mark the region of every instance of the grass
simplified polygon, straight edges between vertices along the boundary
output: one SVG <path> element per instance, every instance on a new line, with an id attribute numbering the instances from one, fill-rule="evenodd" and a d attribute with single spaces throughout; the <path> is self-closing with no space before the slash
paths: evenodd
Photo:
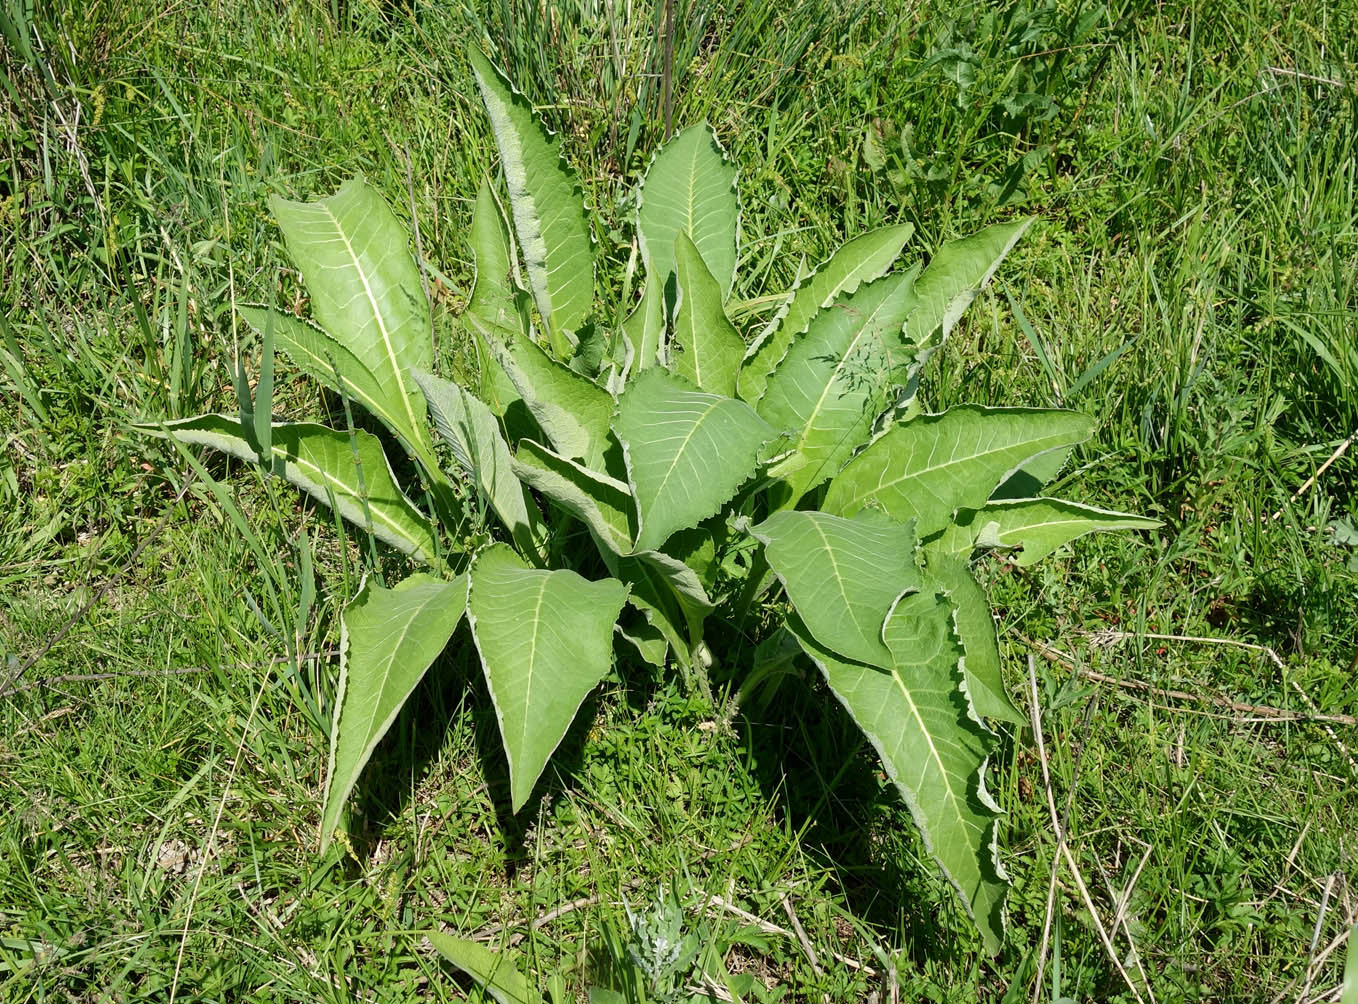
<path id="1" fill-rule="evenodd" d="M 5 4 L 0 161 L 0 681 L 51 644 L 0 704 L 0 998 L 7 1000 L 460 1000 L 473 991 L 410 932 L 431 925 L 517 944 L 543 979 L 558 973 L 569 993 L 626 972 L 627 915 L 667 889 L 682 901 L 687 927 L 760 988 L 745 999 L 889 999 L 945 1001 L 1333 1000 L 1358 899 L 1353 866 L 1358 700 L 1357 449 L 1298 491 L 1358 426 L 1358 16 L 1349 3 L 1051 4 L 678 4 L 672 120 L 709 119 L 742 168 L 745 297 L 866 227 L 908 219 L 921 250 L 999 218 L 1033 212 L 1040 220 L 956 333 L 925 391 L 929 403 L 1066 404 L 1098 415 L 1099 434 L 1073 458 L 1062 495 L 1163 518 L 1158 534 L 1082 541 L 1035 569 L 987 565 L 1012 693 L 1024 700 L 1034 659 L 1054 801 L 1080 879 L 1061 856 L 1030 729 L 1008 736 L 992 774 L 1013 890 L 1005 951 L 984 958 L 853 726 L 810 676 L 790 680 L 760 706 L 698 702 L 675 682 L 623 666 L 580 715 L 541 801 L 512 818 L 491 709 L 477 674 L 453 657 L 428 679 L 372 763 L 351 845 L 314 854 L 340 606 L 367 565 L 366 547 L 286 488 L 219 460 L 194 477 L 174 450 L 129 434 L 128 421 L 231 408 L 234 352 L 256 362 L 231 303 L 300 297 L 265 206 L 270 192 L 308 197 L 361 170 L 419 227 L 434 282 L 442 365 L 457 367 L 471 197 L 494 160 L 460 42 L 482 37 L 562 135 L 593 203 L 614 221 L 595 236 L 620 267 L 630 254 L 627 196 L 664 129 L 663 63 L 650 8 L 567 0 L 466 4 L 24 5 Z M 276 410 L 299 417 L 327 405 L 281 365 Z"/>

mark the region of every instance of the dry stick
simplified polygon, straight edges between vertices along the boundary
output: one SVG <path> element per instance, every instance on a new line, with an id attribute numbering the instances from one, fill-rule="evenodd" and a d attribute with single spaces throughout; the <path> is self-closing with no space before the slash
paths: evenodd
<path id="1" fill-rule="evenodd" d="M 705 902 L 737 917 L 758 929 L 763 933 L 794 939 L 795 933 L 765 920 L 728 902 L 718 895 L 707 896 Z M 838 962 L 869 977 L 874 977 L 880 974 L 874 968 L 832 950 L 830 955 Z"/>
<path id="2" fill-rule="evenodd" d="M 1029 638 L 1024 638 L 1028 644 L 1047 659 L 1079 672 L 1084 678 L 1130 690 L 1140 691 L 1175 699 L 1207 704 L 1280 722 L 1327 722 L 1358 727 L 1358 717 L 1330 713 L 1308 714 L 1268 706 L 1231 701 L 1223 697 L 1158 687 L 1139 680 L 1129 680 L 1100 673 L 1083 666 L 1069 654 Z M 1229 640 L 1204 638 L 1200 640 L 1225 643 Z M 1186 640 L 1181 636 L 1175 636 L 1175 640 Z M 1148 638 L 1165 636 L 1144 635 Z M 1248 643 L 1235 642 L 1242 647 Z"/>
<path id="3" fill-rule="evenodd" d="M 241 663 L 221 667 L 209 665 L 203 665 L 173 668 L 164 670 L 128 670 L 115 672 L 80 674 L 64 674 L 37 679 L 22 685 L 0 691 L 0 699 L 34 689 L 71 683 L 96 682 L 127 677 L 148 678 L 172 677 L 209 672 L 215 669 L 231 671 L 266 668 L 295 661 L 292 656 L 283 656 L 261 662 Z M 298 661 L 306 662 L 335 657 L 339 653 L 338 649 L 331 648 L 311 653 L 304 653 L 297 657 Z"/>
<path id="4" fill-rule="evenodd" d="M 196 472 L 186 471 L 180 475 L 187 478 L 175 498 L 152 530 L 137 546 L 119 571 L 105 581 L 88 601 L 80 607 L 40 649 L 28 658 L 6 682 L 1 696 L 16 692 L 15 687 L 29 669 L 48 653 L 107 593 L 130 569 L 145 549 L 163 530 L 177 506 L 196 479 Z"/>
<path id="5" fill-rule="evenodd" d="M 1318 76 L 1282 67 L 1268 66 L 1265 71 L 1278 76 L 1283 76 L 1320 83 L 1341 88 L 1346 86 L 1344 82 L 1336 79 Z"/>
<path id="6" fill-rule="evenodd" d="M 1307 965 L 1305 971 L 1305 980 L 1298 1000 L 1305 1001 L 1313 983 L 1317 969 L 1315 965 L 1315 955 L 1333 887 L 1339 873 L 1331 873 L 1325 886 L 1312 937 L 1308 951 Z"/>
<path id="7" fill-rule="evenodd" d="M 814 972 L 819 977 L 823 977 L 824 973 L 819 964 L 817 955 L 807 936 L 805 931 L 794 911 L 787 895 L 784 893 L 780 895 L 782 905 L 803 950 L 810 962 Z"/>
<path id="8" fill-rule="evenodd" d="M 168 1003 L 173 1004 L 176 997 L 192 918 L 201 882 L 213 851 L 220 823 L 249 734 L 249 730 L 268 682 L 267 676 L 257 691 L 242 733 L 222 794 L 208 839 L 203 852 L 188 903 Z"/>
<path id="9" fill-rule="evenodd" d="M 1128 632 L 1109 629 L 1090 633 L 1089 636 L 1096 645 L 1139 639 L 1222 645 L 1258 652 L 1267 656 L 1278 669 L 1285 671 L 1286 667 L 1281 657 L 1271 647 L 1231 638 L 1147 632 Z"/>
<path id="10" fill-rule="evenodd" d="M 1358 437 L 1358 429 L 1354 430 L 1336 449 L 1320 468 L 1297 489 L 1289 500 L 1289 504 L 1293 502 L 1308 490 L 1313 487 L 1322 474 L 1346 452 Z M 1279 520 L 1286 510 L 1286 505 L 1275 511 L 1269 519 L 1273 520 Z"/>
<path id="11" fill-rule="evenodd" d="M 1063 855 L 1108 956 L 1139 1004 L 1145 1004 L 1143 998 L 1121 962 L 1084 881 L 1081 872 L 1065 839 L 1064 831 L 1056 805 L 1051 782 L 1040 717 L 1034 659 L 1030 656 L 1028 662 L 1031 709 L 1030 714 L 1042 772 L 1045 792 L 1052 824 L 1057 836 L 1059 850 Z"/>
<path id="12" fill-rule="evenodd" d="M 1358 779 L 1358 763 L 1345 745 L 1328 725 L 1322 722 L 1321 726 L 1345 757 L 1355 778 Z M 1319 710 L 1311 699 L 1295 680 L 1290 683 L 1313 714 L 1319 715 Z"/>

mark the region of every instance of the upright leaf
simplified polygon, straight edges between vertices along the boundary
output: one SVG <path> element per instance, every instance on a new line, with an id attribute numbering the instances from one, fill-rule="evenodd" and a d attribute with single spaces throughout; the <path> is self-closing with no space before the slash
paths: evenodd
<path id="1" fill-rule="evenodd" d="M 1031 223 L 1031 218 L 1010 223 L 993 225 L 971 236 L 944 244 L 930 261 L 918 279 L 915 289 L 916 306 L 907 323 L 907 338 L 917 345 L 940 344 L 979 292 L 989 281 L 1004 258 Z"/>
<path id="2" fill-rule="evenodd" d="M 888 774 L 904 798 L 931 851 L 976 923 L 988 951 L 997 953 L 1003 937 L 1002 911 L 1007 885 L 997 859 L 995 828 L 997 809 L 986 794 L 984 776 L 989 740 L 960 688 L 963 651 L 952 629 L 952 608 L 945 598 L 929 591 L 903 596 L 885 621 L 884 640 L 893 657 L 889 666 L 878 668 L 848 661 L 820 645 L 795 618 L 789 626 L 808 655 L 819 665 L 829 685 L 877 751 Z"/>
<path id="3" fill-rule="evenodd" d="M 509 328 L 518 326 L 519 318 L 516 294 L 518 290 L 518 270 L 513 241 L 503 209 L 492 188 L 489 179 L 483 177 L 474 206 L 469 236 L 475 262 L 475 277 L 467 309 L 494 325 Z"/>
<path id="4" fill-rule="evenodd" d="M 488 406 L 457 385 L 422 371 L 415 371 L 414 376 L 426 399 L 437 429 L 449 446 L 456 460 L 471 476 L 479 492 L 511 534 L 519 548 L 527 553 L 534 553 L 545 532 L 536 504 L 514 474 L 510 452 L 495 417 Z"/>
<path id="5" fill-rule="evenodd" d="M 385 201 L 360 176 L 347 182 L 331 197 L 301 204 L 275 197 L 270 202 L 291 256 L 304 277 L 315 321 L 366 369 L 371 379 L 363 384 L 378 400 L 369 405 L 410 445 L 428 443 L 424 401 L 409 375 L 410 368 L 433 369 L 432 323 L 418 268 L 407 247 L 408 235 Z M 298 362 L 310 371 L 321 364 Z M 288 335 L 302 334 L 294 326 Z M 346 382 L 359 378 L 345 374 Z"/>
<path id="6" fill-rule="evenodd" d="M 655 155 L 641 187 L 638 226 L 648 285 L 662 291 L 676 271 L 675 242 L 680 232 L 687 232 L 719 286 L 721 303 L 729 296 L 736 270 L 739 206 L 736 188 L 737 167 L 727 161 L 711 127 L 701 122 L 678 133 Z"/>
<path id="7" fill-rule="evenodd" d="M 325 801 L 321 826 L 321 849 L 328 847 L 345 802 L 372 753 L 425 673 L 448 642 L 466 610 L 468 580 L 465 574 L 446 582 L 417 572 L 390 590 L 367 582 L 346 606 L 341 618 L 341 667 L 332 730 Z"/>
<path id="8" fill-rule="evenodd" d="M 542 1004 L 542 998 L 530 985 L 520 969 L 515 954 L 508 951 L 494 952 L 477 942 L 454 938 L 441 932 L 431 930 L 424 933 L 436 950 L 455 966 L 473 978 L 499 1004 Z"/>
<path id="9" fill-rule="evenodd" d="M 277 423 L 273 424 L 270 462 L 272 471 L 327 505 L 333 503 L 340 515 L 391 546 L 426 563 L 437 562 L 437 548 L 429 520 L 412 505 L 396 483 L 379 440 L 367 432 L 355 431 L 352 444 L 349 433 L 310 423 Z M 137 427 L 150 434 L 166 434 L 182 442 L 210 447 L 247 462 L 257 462 L 256 452 L 243 436 L 238 419 L 220 415 L 206 415 L 156 426 L 144 425 Z"/>
<path id="10" fill-rule="evenodd" d="M 558 141 L 546 130 L 528 102 L 489 61 L 474 44 L 467 50 L 492 126 L 508 187 L 511 209 L 532 292 L 542 318 L 552 332 L 576 331 L 589 315 L 593 298 L 593 260 L 589 224 L 576 174 L 562 161 Z"/>
<path id="11" fill-rule="evenodd" d="M 1019 725 L 1026 724 L 1027 718 L 1014 707 L 1005 688 L 994 621 L 986 594 L 974 578 L 966 560 L 931 547 L 925 549 L 927 564 L 925 575 L 926 588 L 936 588 L 946 592 L 955 609 L 955 626 L 965 652 L 963 668 L 968 692 L 979 715 Z"/>
<path id="12" fill-rule="evenodd" d="M 884 274 L 899 257 L 905 244 L 913 234 L 913 224 L 900 224 L 879 229 L 852 239 L 843 245 L 805 280 L 796 286 L 785 310 L 781 311 L 748 349 L 740 374 L 738 387 L 741 398 L 753 404 L 762 397 L 768 379 L 784 356 L 797 335 L 806 330 L 814 316 L 843 294 L 853 293 L 861 283 L 875 279 Z"/>
<path id="13" fill-rule="evenodd" d="M 638 373 L 657 364 L 665 329 L 664 293 L 659 284 L 647 282 L 641 300 L 624 321 L 622 327 L 624 337 L 632 350 L 633 360 L 632 370 Z"/>
<path id="14" fill-rule="evenodd" d="M 726 315 L 719 285 L 712 275 L 687 232 L 681 230 L 676 243 L 677 273 L 680 296 L 670 348 L 670 366 L 673 371 L 707 392 L 733 397 L 744 351 L 743 340 Z"/>
<path id="15" fill-rule="evenodd" d="M 601 387 L 552 358 L 520 330 L 491 327 L 476 315 L 466 315 L 471 327 L 482 335 L 489 349 L 510 379 L 534 418 L 559 452 L 568 457 L 581 459 L 591 468 L 603 470 L 613 403 L 612 397 Z"/>
<path id="16" fill-rule="evenodd" d="M 873 503 L 901 522 L 914 518 L 922 538 L 946 528 L 956 509 L 984 506 L 992 491 L 1016 469 L 1041 454 L 1086 440 L 1093 430 L 1092 419 L 1070 411 L 959 406 L 937 415 L 924 415 L 893 426 L 848 463 L 832 481 L 822 507 L 825 511 L 848 516 Z"/>
<path id="17" fill-rule="evenodd" d="M 770 378 L 758 406 L 759 414 L 776 428 L 792 430 L 794 450 L 805 458 L 805 465 L 785 476 L 793 500 L 835 473 L 870 435 L 873 423 L 890 402 L 912 356 L 900 335 L 912 300 L 913 273 L 885 277 L 863 286 L 816 314 L 805 334 L 796 340 Z"/>
<path id="18" fill-rule="evenodd" d="M 521 481 L 559 505 L 586 525 L 598 541 L 612 553 L 622 555 L 631 551 L 636 529 L 635 507 L 628 485 L 562 456 L 531 440 L 522 440 L 514 461 L 514 472 Z"/>
<path id="19" fill-rule="evenodd" d="M 750 531 L 765 547 L 766 560 L 778 576 L 805 627 L 819 644 L 852 660 L 880 666 L 889 665 L 891 657 L 882 638 L 883 625 L 890 608 L 905 590 L 919 588 L 920 574 L 915 564 L 915 536 L 912 526 L 903 525 L 876 511 L 864 511 L 850 519 L 812 511 L 781 511 Z"/>
<path id="20" fill-rule="evenodd" d="M 638 508 L 639 530 L 635 546 L 638 551 L 658 549 L 673 532 L 693 526 L 717 512 L 755 470 L 760 449 L 776 432 L 747 405 L 734 399 L 692 389 L 687 383 L 659 368 L 644 373 L 620 395 L 614 430 L 623 447 L 630 481 Z"/>
<path id="21" fill-rule="evenodd" d="M 1014 561 L 1021 566 L 1031 565 L 1066 543 L 1091 532 L 1131 529 L 1153 529 L 1161 525 L 1160 521 L 1130 514 L 1104 510 L 1058 499 L 1038 498 L 993 502 L 978 510 L 962 510 L 939 541 L 939 548 L 955 554 L 967 555 L 978 548 L 1019 549 Z"/>
<path id="22" fill-rule="evenodd" d="M 660 551 L 646 551 L 636 555 L 615 559 L 606 555 L 612 573 L 629 587 L 629 602 L 643 613 L 647 620 L 662 636 L 680 657 L 690 659 L 702 636 L 704 621 L 714 606 L 696 573 L 682 561 Z"/>
<path id="23" fill-rule="evenodd" d="M 525 803 L 550 756 L 564 736 L 583 700 L 610 669 L 613 628 L 626 598 L 626 588 L 614 578 L 592 582 L 571 571 L 530 569 L 509 547 L 497 543 L 479 554 L 472 566 L 468 608 L 472 629 L 496 712 L 509 765 L 512 809 L 517 812 Z"/>
<path id="24" fill-rule="evenodd" d="M 477 272 L 466 311 L 486 320 L 491 325 L 510 329 L 520 327 L 518 272 L 515 249 L 503 209 L 488 180 L 483 178 L 474 207 L 469 235 Z M 477 329 L 470 328 L 477 346 L 477 357 L 480 368 L 478 394 L 499 418 L 519 396 Z"/>

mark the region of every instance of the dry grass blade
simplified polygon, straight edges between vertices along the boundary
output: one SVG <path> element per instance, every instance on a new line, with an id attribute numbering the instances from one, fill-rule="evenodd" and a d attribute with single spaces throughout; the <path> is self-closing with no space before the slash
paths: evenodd
<path id="1" fill-rule="evenodd" d="M 1054 797 L 1041 721 L 1034 659 L 1030 656 L 1028 661 L 1029 679 L 1030 717 L 1043 776 L 1043 783 L 1052 826 L 1058 842 L 1058 851 L 1064 858 L 1092 920 L 1108 957 L 1139 1004 L 1145 1004 L 1144 998 L 1122 963 L 1089 892 L 1080 869 L 1070 850 Z M 1150 994 L 1150 988 L 1148 983 L 1145 990 Z"/>

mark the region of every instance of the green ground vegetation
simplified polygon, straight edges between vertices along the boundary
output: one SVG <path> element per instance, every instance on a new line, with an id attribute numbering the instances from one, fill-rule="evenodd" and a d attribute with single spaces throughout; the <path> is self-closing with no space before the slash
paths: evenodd
<path id="1" fill-rule="evenodd" d="M 1351 3 L 830 2 L 676 4 L 668 72 L 663 7 L 603 0 L 186 4 L 6 1 L 0 8 L 0 987 L 0 1000 L 462 1001 L 480 992 L 412 931 L 433 928 L 517 950 L 537 981 L 575 1000 L 594 982 L 638 993 L 640 933 L 675 923 L 702 948 L 672 981 L 725 999 L 868 1000 L 991 1001 L 1335 1000 L 1358 902 L 1354 860 L 1358 777 L 1358 449 L 1339 452 L 1358 424 L 1358 12 Z M 980 570 L 996 608 L 1009 693 L 1027 710 L 1032 656 L 1046 761 L 1031 729 L 1007 728 L 991 777 L 1012 889 L 1005 947 L 991 958 L 952 899 L 861 734 L 805 666 L 736 703 L 740 677 L 716 675 L 711 702 L 674 677 L 621 663 L 586 705 L 530 806 L 513 816 L 492 706 L 471 660 L 450 654 L 423 683 L 364 773 L 352 837 L 317 854 L 340 607 L 365 571 L 398 579 L 406 565 L 253 467 L 205 456 L 204 480 L 171 445 L 135 434 L 132 423 L 235 408 L 234 361 L 258 372 L 259 342 L 232 309 L 240 301 L 305 306 L 267 200 L 320 197 L 361 171 L 419 231 L 443 373 L 466 372 L 469 341 L 458 320 L 473 275 L 466 232 L 478 186 L 498 165 L 464 52 L 479 38 L 561 135 L 598 217 L 593 238 L 620 278 L 633 251 L 629 199 L 664 130 L 707 119 L 742 172 L 741 323 L 754 329 L 775 305 L 750 298 L 867 228 L 908 221 L 917 255 L 997 220 L 1038 218 L 927 374 L 926 404 L 1066 405 L 1099 418 L 1054 493 L 1163 520 L 1158 532 L 1085 537 L 1032 569 L 993 559 Z M 344 410 L 279 359 L 273 408 L 290 419 Z M 619 306 L 624 288 L 600 284 L 605 305 Z"/>

